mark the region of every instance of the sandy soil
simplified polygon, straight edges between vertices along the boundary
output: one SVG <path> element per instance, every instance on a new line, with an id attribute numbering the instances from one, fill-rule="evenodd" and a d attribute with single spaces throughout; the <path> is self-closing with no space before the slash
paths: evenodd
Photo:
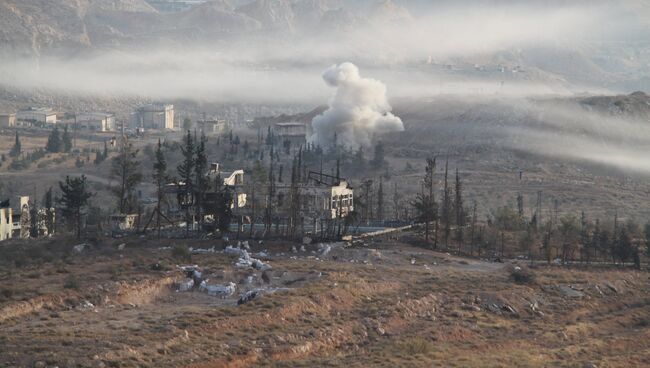
<path id="1" fill-rule="evenodd" d="M 261 257 L 273 267 L 266 274 L 249 267 L 234 267 L 237 257 L 219 252 L 225 244 L 215 241 L 187 241 L 182 244 L 207 249 L 214 246 L 217 252 L 192 254 L 190 259 L 175 258 L 169 248 L 175 242 L 138 239 L 99 241 L 80 253 L 70 252 L 63 243 L 76 244 L 72 241 L 52 240 L 64 256 L 58 257 L 53 245 L 44 244 L 50 255 L 21 262 L 20 267 L 5 262 L 0 270 L 3 290 L 0 305 L 0 361 L 3 366 L 159 367 L 336 366 L 366 367 L 371 366 L 460 366 L 506 366 L 629 367 L 650 365 L 650 297 L 647 272 L 612 269 L 586 270 L 538 267 L 530 270 L 535 280 L 517 284 L 510 276 L 514 265 L 459 258 L 412 247 L 397 240 L 354 249 L 334 245 L 326 256 L 316 244 L 294 254 L 288 243 L 253 244 L 252 256 L 263 250 Z M 197 291 L 177 292 L 178 283 L 187 279 L 175 266 L 182 264 L 197 264 L 211 284 L 237 283 L 237 293 L 224 299 Z M 276 290 L 237 307 L 238 295 L 254 289 Z M 116 246 L 124 241 L 126 247 L 120 251 Z"/>

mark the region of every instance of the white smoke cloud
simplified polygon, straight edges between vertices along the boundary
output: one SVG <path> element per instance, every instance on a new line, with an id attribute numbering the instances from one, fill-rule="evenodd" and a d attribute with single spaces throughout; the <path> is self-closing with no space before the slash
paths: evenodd
<path id="1" fill-rule="evenodd" d="M 336 91 L 329 102 L 329 108 L 322 114 L 315 117 L 312 121 L 313 134 L 310 141 L 325 147 L 332 144 L 335 134 L 339 144 L 352 148 L 370 145 L 374 135 L 384 133 L 404 130 L 403 123 L 401 119 L 390 112 L 392 109 L 387 100 L 386 91 L 386 86 L 378 80 L 361 77 L 357 66 L 349 62 L 331 66 L 323 74 L 323 78 L 329 86 L 336 87 Z"/>

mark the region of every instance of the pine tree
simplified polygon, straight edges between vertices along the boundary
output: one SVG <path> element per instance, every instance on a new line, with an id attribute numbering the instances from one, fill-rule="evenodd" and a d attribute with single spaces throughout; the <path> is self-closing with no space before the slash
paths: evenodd
<path id="1" fill-rule="evenodd" d="M 136 159 L 138 151 L 133 148 L 132 144 L 125 141 L 122 146 L 120 154 L 113 158 L 110 174 L 112 178 L 117 179 L 118 183 L 112 190 L 118 201 L 117 210 L 123 214 L 132 213 L 138 210 L 137 199 L 135 193 L 135 189 L 142 179 L 142 175 L 140 172 L 140 164 Z"/>
<path id="2" fill-rule="evenodd" d="M 381 176 L 379 180 L 379 185 L 377 195 L 377 219 L 381 221 L 383 221 L 384 217 L 384 197 L 383 184 L 383 180 Z"/>
<path id="3" fill-rule="evenodd" d="M 158 237 L 160 239 L 161 225 L 161 208 L 164 192 L 164 187 L 168 179 L 167 168 L 167 164 L 162 147 L 160 138 L 155 153 L 155 160 L 153 166 L 153 177 L 157 192 L 156 219 L 156 225 Z"/>
<path id="4" fill-rule="evenodd" d="M 9 153 L 10 158 L 11 157 L 19 157 L 22 152 L 21 144 L 19 134 L 17 131 L 15 134 L 15 141 L 14 145 Z"/>
<path id="5" fill-rule="evenodd" d="M 456 169 L 455 184 L 455 201 L 454 206 L 456 217 L 457 232 L 458 250 L 459 254 L 460 254 L 463 241 L 463 228 L 465 224 L 465 215 L 463 199 L 462 194 L 462 182 L 461 182 L 458 169 Z"/>
<path id="6" fill-rule="evenodd" d="M 81 236 L 82 219 L 85 214 L 84 210 L 88 205 L 88 201 L 94 194 L 89 191 L 85 175 L 81 175 L 83 176 L 71 178 L 67 175 L 65 182 L 59 182 L 59 186 L 63 195 L 58 200 L 58 202 L 61 206 L 61 213 L 63 217 L 69 224 L 73 226 L 76 231 L 76 237 L 80 240 Z"/>
<path id="7" fill-rule="evenodd" d="M 443 220 L 445 224 L 444 232 L 445 242 L 445 247 L 448 247 L 450 231 L 451 213 L 451 189 L 448 183 L 448 160 L 447 158 L 445 165 L 444 183 L 443 192 L 442 215 Z"/>
<path id="8" fill-rule="evenodd" d="M 179 195 L 183 197 L 181 205 L 185 207 L 186 217 L 186 236 L 189 236 L 190 224 L 192 220 L 191 215 L 190 208 L 193 204 L 193 200 L 192 196 L 193 192 L 194 161 L 194 152 L 195 154 L 194 143 L 190 132 L 188 129 L 185 141 L 185 145 L 181 147 L 183 159 L 177 167 L 177 169 L 181 182 Z"/>
<path id="9" fill-rule="evenodd" d="M 371 162 L 373 169 L 380 169 L 385 167 L 386 166 L 385 155 L 385 150 L 383 142 L 379 141 L 375 146 L 374 155 L 372 162 Z"/>
<path id="10" fill-rule="evenodd" d="M 355 154 L 354 161 L 354 163 L 358 169 L 362 171 L 366 169 L 366 162 L 364 154 L 363 149 L 364 148 L 360 147 L 359 148 Z"/>
<path id="11" fill-rule="evenodd" d="M 650 223 L 646 223 L 646 224 L 644 227 L 644 234 L 647 256 L 649 256 L 650 258 Z"/>
<path id="12" fill-rule="evenodd" d="M 417 220 L 425 224 L 425 239 L 428 243 L 430 235 L 430 222 L 437 220 L 438 210 L 434 195 L 434 178 L 436 161 L 435 157 L 427 159 L 427 164 L 425 168 L 425 175 L 423 183 L 422 191 L 416 198 L 415 202 L 412 203 L 416 212 Z M 434 248 L 437 246 L 436 235 L 434 238 Z"/>
<path id="13" fill-rule="evenodd" d="M 200 227 L 202 227 L 203 221 L 203 208 L 204 198 L 209 186 L 208 179 L 206 175 L 208 165 L 206 153 L 206 143 L 207 139 L 204 134 L 202 134 L 196 147 L 194 167 L 195 177 L 194 183 L 195 203 L 195 210 L 196 210 Z"/>
<path id="14" fill-rule="evenodd" d="M 54 205 L 53 190 L 51 186 L 44 195 L 43 202 L 43 206 L 46 214 L 45 219 L 45 225 L 47 229 L 47 234 L 50 235 L 54 234 L 55 230 L 54 225 L 55 227 L 55 212 Z"/>
<path id="15" fill-rule="evenodd" d="M 54 128 L 50 134 L 46 145 L 46 150 L 51 153 L 61 152 L 62 148 L 62 144 L 58 128 L 55 124 Z"/>
<path id="16" fill-rule="evenodd" d="M 62 137 L 62 144 L 63 152 L 69 153 L 71 151 L 72 147 L 72 140 L 71 136 L 68 131 L 68 125 L 65 125 L 64 130 Z"/>

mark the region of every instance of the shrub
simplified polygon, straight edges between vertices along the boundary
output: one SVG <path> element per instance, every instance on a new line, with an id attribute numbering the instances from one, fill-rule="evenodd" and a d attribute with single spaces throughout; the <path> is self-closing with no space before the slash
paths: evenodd
<path id="1" fill-rule="evenodd" d="M 177 259 L 187 261 L 191 261 L 191 254 L 186 246 L 182 246 L 178 245 L 172 249 L 172 256 Z"/>
<path id="2" fill-rule="evenodd" d="M 516 283 L 521 284 L 532 284 L 535 282 L 536 276 L 533 271 L 528 268 L 524 268 L 516 266 L 511 269 L 510 273 L 511 277 Z"/>
<path id="3" fill-rule="evenodd" d="M 69 289 L 73 289 L 78 290 L 80 286 L 79 283 L 79 282 L 76 277 L 72 274 L 70 274 L 66 279 L 64 284 L 64 288 Z"/>

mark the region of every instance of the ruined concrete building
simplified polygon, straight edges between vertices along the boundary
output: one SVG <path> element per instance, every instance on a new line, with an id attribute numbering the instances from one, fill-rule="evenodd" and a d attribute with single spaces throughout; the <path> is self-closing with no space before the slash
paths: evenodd
<path id="1" fill-rule="evenodd" d="M 244 170 L 239 169 L 232 171 L 221 171 L 219 163 L 212 163 L 209 171 L 206 175 L 212 184 L 218 177 L 223 181 L 223 185 L 229 186 L 232 191 L 233 197 L 233 204 L 232 206 L 233 210 L 237 210 L 246 206 L 247 195 L 244 189 Z"/>
<path id="2" fill-rule="evenodd" d="M 225 133 L 229 126 L 229 125 L 225 120 L 211 119 L 203 119 L 196 122 L 199 131 L 207 135 L 221 134 Z"/>
<path id="3" fill-rule="evenodd" d="M 145 130 L 153 129 L 154 130 L 175 130 L 174 119 L 174 106 L 170 104 L 165 105 L 151 104 L 136 109 L 132 116 L 132 127 Z"/>
<path id="4" fill-rule="evenodd" d="M 282 123 L 276 123 L 273 128 L 273 131 L 279 142 L 288 152 L 292 148 L 298 148 L 306 145 L 307 129 L 306 125 L 304 123 L 296 122 L 286 122 Z"/>
<path id="5" fill-rule="evenodd" d="M 35 212 L 30 210 L 30 200 L 29 196 L 20 196 L 18 199 L 18 206 L 12 208 L 10 204 L 10 200 L 0 202 L 0 241 L 15 238 L 29 238 L 32 227 L 34 225 L 39 233 L 35 236 L 45 236 L 49 234 L 49 229 L 53 229 L 55 212 L 53 208 L 48 209 L 42 208 Z M 32 218 L 35 214 L 36 218 Z"/>
<path id="6" fill-rule="evenodd" d="M 238 214 L 247 204 L 247 195 L 244 188 L 244 171 L 240 169 L 232 171 L 222 171 L 218 163 L 212 163 L 209 171 L 205 174 L 211 189 L 204 193 L 208 202 L 214 195 L 215 180 L 220 180 L 222 185 L 228 186 L 233 197 L 233 202 L 231 206 L 234 214 Z M 185 195 L 184 184 L 182 181 L 177 183 L 170 183 L 166 185 L 165 192 L 167 207 L 167 215 L 172 218 L 181 219 L 184 217 L 184 211 L 186 207 L 194 205 L 194 198 L 189 198 Z"/>

